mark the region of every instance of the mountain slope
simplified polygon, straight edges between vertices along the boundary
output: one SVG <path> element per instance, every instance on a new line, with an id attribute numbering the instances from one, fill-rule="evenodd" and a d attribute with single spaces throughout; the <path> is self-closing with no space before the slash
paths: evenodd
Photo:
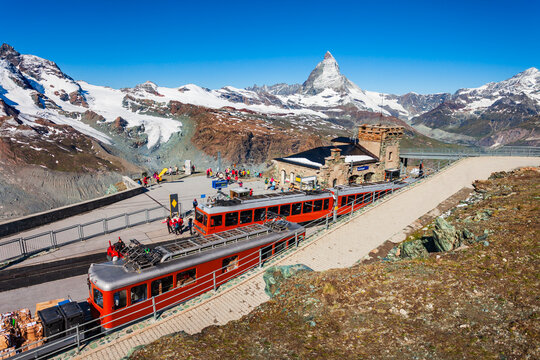
<path id="1" fill-rule="evenodd" d="M 478 88 L 461 89 L 435 108 L 412 119 L 412 124 L 419 129 L 421 126 L 474 137 L 472 141 L 478 144 L 505 145 L 519 141 L 534 145 L 540 145 L 539 139 L 532 135 L 525 128 L 521 129 L 521 124 L 534 124 L 533 119 L 540 114 L 540 71 L 535 68 L 531 68 L 504 81 L 489 83 Z M 513 129 L 510 136 L 507 130 Z M 499 139 L 496 141 L 489 141 L 488 139 Z"/>

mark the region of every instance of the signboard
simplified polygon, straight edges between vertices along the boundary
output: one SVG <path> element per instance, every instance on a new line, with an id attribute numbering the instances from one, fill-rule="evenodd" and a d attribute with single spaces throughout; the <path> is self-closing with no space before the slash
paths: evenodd
<path id="1" fill-rule="evenodd" d="M 296 182 L 301 182 L 302 180 L 302 178 L 298 176 L 296 176 L 295 179 Z"/>
<path id="2" fill-rule="evenodd" d="M 302 178 L 301 182 L 303 183 L 316 182 L 316 176 L 308 176 L 310 177 L 306 177 Z"/>
<path id="3" fill-rule="evenodd" d="M 175 215 L 179 215 L 180 211 L 179 212 L 178 194 L 170 194 L 170 207 L 171 217 L 173 217 Z"/>
<path id="4" fill-rule="evenodd" d="M 359 171 L 368 170 L 369 168 L 369 166 L 359 166 L 361 167 L 357 167 L 357 171 Z"/>
<path id="5" fill-rule="evenodd" d="M 205 198 L 207 196 L 205 194 L 201 194 L 201 199 Z"/>
<path id="6" fill-rule="evenodd" d="M 212 183 L 212 188 L 216 189 L 220 189 L 226 187 L 228 183 L 227 180 L 213 180 Z"/>

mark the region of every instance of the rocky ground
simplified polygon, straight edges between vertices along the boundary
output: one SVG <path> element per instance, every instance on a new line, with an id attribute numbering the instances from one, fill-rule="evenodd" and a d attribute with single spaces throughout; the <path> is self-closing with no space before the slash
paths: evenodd
<path id="1" fill-rule="evenodd" d="M 539 311 L 540 281 L 537 270 L 540 266 L 539 239 L 540 172 L 536 169 L 496 174 L 488 180 L 474 183 L 476 194 L 456 208 L 410 236 L 386 257 L 377 262 L 323 272 L 300 271 L 290 280 L 279 282 L 281 270 L 273 268 L 266 277 L 279 281 L 267 290 L 274 294 L 272 299 L 249 314 L 224 326 L 212 326 L 195 335 L 175 334 L 163 338 L 135 352 L 130 359 L 354 359 L 363 358 L 394 359 L 399 358 L 430 359 L 532 359 L 540 358 L 540 332 Z"/>

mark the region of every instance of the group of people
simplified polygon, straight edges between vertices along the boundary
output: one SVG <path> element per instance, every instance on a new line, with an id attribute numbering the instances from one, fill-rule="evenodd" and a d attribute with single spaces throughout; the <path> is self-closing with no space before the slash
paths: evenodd
<path id="1" fill-rule="evenodd" d="M 215 177 L 228 180 L 230 183 L 234 179 L 237 183 L 239 178 L 244 178 L 255 177 L 262 178 L 262 172 L 253 172 L 248 169 L 239 169 L 241 170 L 236 169 L 236 165 L 234 165 L 233 168 L 227 167 L 222 173 L 221 171 L 216 173 L 213 172 L 212 168 L 208 168 L 206 171 L 206 175 L 208 178 Z"/>
<path id="2" fill-rule="evenodd" d="M 193 218 L 191 217 L 188 218 L 188 222 L 185 228 L 184 225 L 184 220 L 182 216 L 174 217 L 168 216 L 164 222 L 162 222 L 167 224 L 167 226 L 169 234 L 174 233 L 177 235 L 181 235 L 184 231 L 189 231 L 191 236 L 192 234 L 193 236 Z"/>

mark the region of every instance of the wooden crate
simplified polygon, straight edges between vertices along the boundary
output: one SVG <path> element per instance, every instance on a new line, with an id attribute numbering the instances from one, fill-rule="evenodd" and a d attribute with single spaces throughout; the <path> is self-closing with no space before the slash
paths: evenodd
<path id="1" fill-rule="evenodd" d="M 36 305 L 36 311 L 35 313 L 37 316 L 37 312 L 41 310 L 55 306 L 60 302 L 66 300 L 64 299 L 57 299 L 48 301 L 44 302 L 38 303 Z"/>

